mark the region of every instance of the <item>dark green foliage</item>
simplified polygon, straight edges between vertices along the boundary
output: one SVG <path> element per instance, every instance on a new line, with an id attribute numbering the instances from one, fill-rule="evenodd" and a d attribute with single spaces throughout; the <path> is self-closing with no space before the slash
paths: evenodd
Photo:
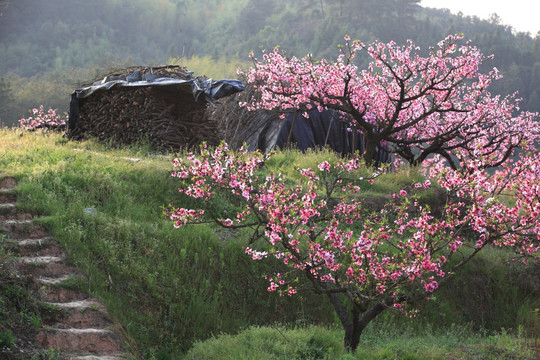
<path id="1" fill-rule="evenodd" d="M 15 338 L 12 331 L 8 329 L 9 330 L 0 331 L 0 349 L 4 349 L 8 348 L 10 349 L 14 346 Z"/>
<path id="2" fill-rule="evenodd" d="M 488 249 L 480 257 L 463 268 L 459 275 L 447 283 L 436 296 L 436 301 L 426 304 L 427 313 L 435 319 L 439 317 L 438 323 L 445 326 L 449 326 L 453 323 L 470 323 L 475 330 L 497 331 L 503 328 L 516 330 L 519 326 L 531 337 L 540 330 L 540 318 L 535 310 L 540 307 L 540 265 L 534 262 L 526 264 L 512 261 L 512 253 L 497 249 Z"/>
<path id="3" fill-rule="evenodd" d="M 537 338 L 540 328 L 540 317 L 537 310 L 540 306 L 540 288 L 539 265 L 534 263 L 524 264 L 520 262 L 514 262 L 512 252 L 496 248 L 488 248 L 477 256 L 474 262 L 470 262 L 448 281 L 442 284 L 432 299 L 419 303 L 417 316 L 412 319 L 397 313 L 386 312 L 373 322 L 373 329 L 377 331 L 388 331 L 388 329 L 408 329 L 407 332 L 419 334 L 428 330 L 439 331 L 451 330 L 456 326 L 466 326 L 470 332 L 493 334 L 504 328 L 514 334 L 520 333 L 527 338 Z M 461 254 L 457 252 L 451 261 L 459 262 Z"/>

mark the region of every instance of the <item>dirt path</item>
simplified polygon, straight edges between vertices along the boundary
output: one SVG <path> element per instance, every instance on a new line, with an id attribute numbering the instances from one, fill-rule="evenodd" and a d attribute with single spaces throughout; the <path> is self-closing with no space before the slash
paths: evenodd
<path id="1" fill-rule="evenodd" d="M 72 283 L 83 275 L 75 268 L 65 262 L 66 255 L 57 242 L 40 226 L 33 222 L 33 214 L 19 213 L 16 206 L 16 181 L 12 178 L 4 178 L 0 178 L 0 226 L 14 243 L 13 253 L 18 256 L 19 270 L 30 277 L 32 285 L 41 300 L 51 307 L 55 316 L 45 319 L 36 339 L 37 344 L 45 349 L 55 349 L 65 352 L 70 360 L 108 360 L 127 359 L 129 355 L 118 332 L 106 309 L 101 303 L 84 292 L 73 289 L 63 284 Z"/>

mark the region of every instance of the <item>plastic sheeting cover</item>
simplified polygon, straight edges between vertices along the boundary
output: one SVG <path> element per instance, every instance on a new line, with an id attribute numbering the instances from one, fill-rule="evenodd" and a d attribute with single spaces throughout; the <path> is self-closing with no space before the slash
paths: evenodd
<path id="1" fill-rule="evenodd" d="M 316 109 L 307 111 L 308 117 L 302 116 L 303 110 L 296 113 L 288 113 L 277 137 L 275 144 L 267 144 L 266 147 L 272 147 L 285 148 L 290 144 L 295 143 L 298 149 L 304 152 L 308 149 L 323 148 L 328 146 L 333 150 L 343 155 L 353 153 L 357 151 L 363 154 L 364 148 L 364 141 L 363 136 L 360 132 L 350 130 L 347 118 L 342 114 L 333 110 L 325 110 L 320 112 Z M 389 152 L 378 146 L 373 159 L 377 162 L 385 163 L 390 161 L 391 157 Z"/>
<path id="2" fill-rule="evenodd" d="M 164 77 L 160 77 L 150 74 L 142 74 L 139 70 L 131 74 L 105 78 L 101 81 L 97 82 L 90 86 L 77 89 L 74 93 L 77 99 L 83 99 L 101 90 L 108 90 L 114 87 L 138 87 L 169 86 L 178 87 L 178 90 L 185 92 L 191 91 L 195 101 L 200 102 L 212 101 L 244 90 L 244 86 L 242 82 L 238 80 L 226 79 L 214 81 L 215 80 L 200 77 L 188 79 L 180 79 Z"/>

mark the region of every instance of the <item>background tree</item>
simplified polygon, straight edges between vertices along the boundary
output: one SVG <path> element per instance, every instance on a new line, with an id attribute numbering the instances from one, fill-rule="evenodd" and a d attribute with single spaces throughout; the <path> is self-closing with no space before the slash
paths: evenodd
<path id="1" fill-rule="evenodd" d="M 4 78 L 0 78 L 0 124 L 2 124 L 4 120 L 3 118 L 2 120 L 1 114 L 5 114 L 10 112 L 9 111 L 11 110 L 13 99 L 11 91 L 9 84 Z M 11 125 L 6 123 L 5 125 Z"/>
<path id="2" fill-rule="evenodd" d="M 240 13 L 239 19 L 242 25 L 242 29 L 246 35 L 251 35 L 255 34 L 265 27 L 265 23 L 267 18 L 275 11 L 276 1 L 272 0 L 263 2 L 262 3 L 258 1 L 254 0 L 250 0 L 244 9 Z"/>
<path id="3" fill-rule="evenodd" d="M 345 33 L 369 43 L 376 39 L 385 42 L 393 40 L 401 44 L 410 38 L 425 49 L 450 33 L 463 32 L 485 53 L 496 55 L 492 63 L 483 65 L 482 71 L 488 72 L 495 65 L 505 77 L 515 77 L 511 85 L 501 80 L 490 87 L 493 94 L 509 95 L 517 89 L 525 100 L 520 104 L 524 110 L 539 111 L 540 107 L 531 96 L 538 86 L 531 75 L 540 56 L 539 39 L 531 35 L 515 33 L 511 27 L 488 20 L 452 14 L 448 11 L 423 8 L 415 0 L 353 1 L 323 0 L 324 16 L 321 12 L 321 1 L 294 1 L 276 0 L 256 7 L 266 9 L 264 14 L 253 9 L 250 0 L 177 1 L 169 0 L 152 1 L 121 0 L 113 1 L 53 0 L 46 2 L 35 0 L 9 1 L 9 6 L 1 8 L 4 16 L 0 17 L 0 77 L 11 77 L 11 72 L 31 87 L 36 75 L 47 77 L 54 87 L 69 88 L 65 92 L 54 94 L 65 99 L 60 110 L 67 110 L 70 94 L 80 83 L 92 80 L 109 69 L 136 65 L 163 64 L 171 58 L 211 57 L 217 62 L 203 73 L 214 78 L 220 76 L 212 71 L 221 61 L 248 62 L 246 54 L 261 47 L 269 49 L 279 44 L 291 55 L 301 55 L 311 52 L 314 59 L 335 58 Z M 29 111 L 25 104 L 30 102 L 32 107 L 38 105 L 43 97 L 37 87 L 28 98 L 19 98 L 16 90 L 13 112 L 1 116 L 14 122 Z M 90 69 L 86 78 L 65 76 L 60 78 L 57 73 L 67 74 L 78 73 L 83 69 Z M 47 107 L 59 107 L 55 100 L 42 103 Z M 364 66 L 368 57 L 359 57 L 358 65 Z M 226 77 L 235 77 L 234 72 Z"/>
<path id="4" fill-rule="evenodd" d="M 468 42 L 459 47 L 460 36 L 449 36 L 436 47 L 429 49 L 429 55 L 423 57 L 419 47 L 410 42 L 405 46 L 399 46 L 392 42 L 387 44 L 376 42 L 366 45 L 348 38 L 344 49 L 334 62 L 316 61 L 309 55 L 301 59 L 286 56 L 276 48 L 273 52 L 264 54 L 262 62 L 254 61 L 255 66 L 246 73 L 249 80 L 261 93 L 260 98 L 254 98 L 247 106 L 251 109 L 283 110 L 316 107 L 321 111 L 325 108 L 335 109 L 348 115 L 350 126 L 363 134 L 365 143 L 365 159 L 369 164 L 373 161 L 377 146 L 384 145 L 391 152 L 398 154 L 412 165 L 419 165 L 432 154 L 441 154 L 455 170 L 460 165 L 455 156 L 457 152 L 466 152 L 468 156 L 489 155 L 490 159 L 484 159 L 484 166 L 500 166 L 524 141 L 532 145 L 540 132 L 538 123 L 532 120 L 536 114 L 525 112 L 519 113 L 515 95 L 505 97 L 493 96 L 487 90 L 492 81 L 500 77 L 496 68 L 486 74 L 479 70 L 485 59 L 479 50 Z M 353 61 L 361 49 L 365 51 L 372 59 L 367 68 L 360 71 Z"/>

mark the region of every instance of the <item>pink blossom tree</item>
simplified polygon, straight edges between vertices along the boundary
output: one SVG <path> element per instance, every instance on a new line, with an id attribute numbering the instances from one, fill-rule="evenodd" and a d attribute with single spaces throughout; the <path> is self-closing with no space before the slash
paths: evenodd
<path id="1" fill-rule="evenodd" d="M 268 274 L 269 290 L 289 295 L 296 294 L 299 284 L 309 284 L 312 290 L 328 297 L 345 331 L 345 345 L 354 350 L 366 325 L 384 311 L 390 309 L 413 315 L 415 302 L 431 295 L 447 278 L 488 246 L 512 247 L 524 259 L 537 256 L 540 242 L 540 153 L 531 151 L 521 155 L 520 161 L 510 162 L 494 173 L 488 173 L 478 159 L 463 159 L 460 166 L 467 171 L 453 170 L 446 165 L 444 157 L 433 159 L 427 174 L 432 179 L 392 195 L 389 203 L 378 211 L 369 211 L 363 208 L 359 194 L 361 182 L 372 182 L 378 173 L 367 179 L 359 176 L 362 160 L 359 156 L 332 164 L 325 160 L 314 169 L 298 169 L 299 179 L 297 184 L 263 168 L 267 156 L 243 152 L 236 155 L 223 145 L 213 150 L 203 148 L 200 155 L 190 154 L 185 159 L 175 158 L 173 175 L 180 180 L 180 193 L 200 200 L 200 209 L 172 208 L 167 214 L 176 226 L 212 222 L 229 229 L 250 228 L 254 234 L 246 251 L 255 261 L 271 256 L 281 259 L 289 270 L 283 273 Z M 431 181 L 437 181 L 448 194 L 447 205 L 439 216 L 419 203 L 414 193 L 431 186 Z M 212 204 L 215 194 L 222 191 L 230 193 L 239 211 L 228 216 L 216 213 Z M 500 195 L 514 199 L 508 204 Z M 453 257 L 458 257 L 457 261 L 448 261 Z"/>
<path id="2" fill-rule="evenodd" d="M 258 87 L 261 97 L 246 104 L 249 108 L 292 109 L 302 106 L 336 109 L 349 115 L 351 127 L 363 132 L 367 145 L 366 154 L 335 162 L 323 161 L 315 168 L 298 169 L 297 179 L 288 179 L 265 168 L 266 159 L 272 155 L 230 151 L 225 143 L 213 150 L 204 146 L 199 154 L 193 153 L 173 161 L 180 192 L 201 202 L 195 209 L 170 208 L 167 215 L 177 226 L 213 222 L 229 229 L 250 229 L 254 237 L 245 251 L 256 261 L 271 256 L 282 260 L 288 271 L 267 274 L 268 290 L 291 296 L 306 286 L 329 299 L 345 331 L 345 345 L 354 351 L 366 326 L 381 313 L 391 309 L 414 317 L 416 303 L 432 294 L 460 268 L 488 246 L 510 247 L 524 260 L 537 259 L 540 243 L 540 155 L 533 146 L 538 137 L 538 124 L 531 113 L 518 113 L 514 96 L 503 98 L 491 95 L 485 90 L 498 73 L 481 74 L 478 69 L 484 58 L 470 43 L 458 48 L 459 37 L 450 36 L 423 58 L 411 43 L 404 47 L 377 43 L 367 46 L 347 39 L 346 49 L 334 63 L 286 57 L 276 51 L 264 55 L 264 61 L 248 72 L 249 79 Z M 390 195 L 388 203 L 376 211 L 365 209 L 360 193 L 363 182 L 373 182 L 384 170 L 370 171 L 371 177 L 362 176 L 365 159 L 368 164 L 376 145 L 382 142 L 413 165 L 424 165 L 426 181 Z M 433 184 L 437 183 L 446 196 L 445 204 L 436 212 L 418 202 L 416 193 Z M 216 193 L 227 192 L 238 210 L 233 214 L 216 213 L 213 203 Z M 366 50 L 374 59 L 367 70 L 359 71 L 352 62 L 358 50 Z M 513 155 L 513 150 L 521 146 L 524 151 Z"/>
<path id="3" fill-rule="evenodd" d="M 468 42 L 459 46 L 462 36 L 449 36 L 423 56 L 419 48 L 411 42 L 404 46 L 377 42 L 367 45 L 345 36 L 346 43 L 337 59 L 332 62 L 324 60 L 316 61 L 309 55 L 300 59 L 295 57 L 289 58 L 276 48 L 273 52 L 264 52 L 262 62 L 253 57 L 254 66 L 243 75 L 260 91 L 260 96 L 243 105 L 251 109 L 278 109 L 282 111 L 303 107 L 309 109 L 315 106 L 320 110 L 327 108 L 338 110 L 348 115 L 351 128 L 363 133 L 365 141 L 365 160 L 371 164 L 377 144 L 385 145 L 386 149 L 399 155 L 411 164 L 418 165 L 432 154 L 443 155 L 452 167 L 457 168 L 454 155 L 456 151 L 467 152 L 470 157 L 480 152 L 491 155 L 489 159 L 485 159 L 485 166 L 500 166 L 523 141 L 533 142 L 529 135 L 538 133 L 538 123 L 533 120 L 536 114 L 520 112 L 515 94 L 506 97 L 492 96 L 488 91 L 491 82 L 501 77 L 496 68 L 486 74 L 479 70 L 487 58 L 475 47 Z M 359 51 L 365 51 L 372 59 L 367 69 L 360 70 L 353 62 Z"/>

